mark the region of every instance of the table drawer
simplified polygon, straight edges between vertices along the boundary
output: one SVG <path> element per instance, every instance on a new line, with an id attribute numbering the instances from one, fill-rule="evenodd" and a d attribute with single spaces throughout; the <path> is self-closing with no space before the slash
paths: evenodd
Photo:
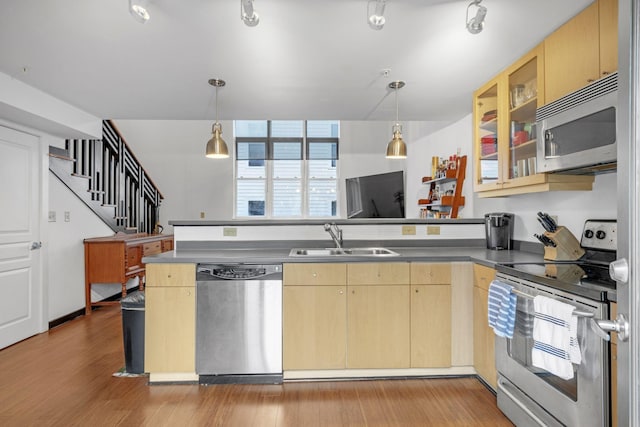
<path id="1" fill-rule="evenodd" d="M 159 239 L 158 241 L 151 242 L 143 244 L 143 256 L 149 256 L 161 253 L 162 251 L 162 243 Z"/>

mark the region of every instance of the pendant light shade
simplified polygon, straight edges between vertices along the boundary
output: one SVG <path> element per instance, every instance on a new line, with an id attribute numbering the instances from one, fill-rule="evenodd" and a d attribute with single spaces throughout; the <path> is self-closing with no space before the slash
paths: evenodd
<path id="1" fill-rule="evenodd" d="M 402 132 L 401 125 L 396 123 L 393 128 L 393 139 L 387 144 L 386 158 L 395 159 L 403 159 L 407 157 L 406 145 L 402 137 Z"/>
<path id="2" fill-rule="evenodd" d="M 228 148 L 225 141 L 221 138 L 222 131 L 220 123 L 216 122 L 212 128 L 212 138 L 207 142 L 206 151 L 206 158 L 228 158 L 229 156 Z"/>
<path id="3" fill-rule="evenodd" d="M 229 154 L 228 148 L 226 142 L 221 138 L 222 130 L 221 125 L 218 121 L 218 99 L 217 92 L 219 87 L 222 87 L 226 84 L 224 80 L 216 79 L 210 79 L 208 83 L 216 88 L 216 120 L 212 128 L 212 138 L 207 142 L 206 151 L 206 157 L 215 159 L 228 158 Z"/>
<path id="4" fill-rule="evenodd" d="M 402 127 L 399 123 L 398 114 L 398 95 L 397 91 L 401 88 L 405 86 L 405 83 L 401 81 L 397 81 L 389 83 L 389 88 L 394 89 L 396 93 L 396 122 L 393 127 L 393 138 L 388 144 L 386 154 L 386 158 L 393 159 L 405 159 L 407 156 L 406 144 L 402 138 Z"/>

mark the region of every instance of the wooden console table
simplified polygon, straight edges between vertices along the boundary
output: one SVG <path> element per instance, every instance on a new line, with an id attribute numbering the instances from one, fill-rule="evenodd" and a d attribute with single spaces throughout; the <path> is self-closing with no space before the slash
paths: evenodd
<path id="1" fill-rule="evenodd" d="M 144 289 L 145 266 L 142 262 L 142 257 L 153 255 L 173 250 L 173 235 L 151 234 L 144 233 L 132 234 L 118 233 L 112 236 L 84 239 L 85 257 L 85 314 L 90 315 L 92 310 L 92 306 L 106 305 L 116 303 L 112 301 L 91 302 L 91 284 L 106 284 L 119 283 L 122 287 L 122 298 L 127 294 L 126 284 L 132 277 L 138 277 L 140 290 Z"/>

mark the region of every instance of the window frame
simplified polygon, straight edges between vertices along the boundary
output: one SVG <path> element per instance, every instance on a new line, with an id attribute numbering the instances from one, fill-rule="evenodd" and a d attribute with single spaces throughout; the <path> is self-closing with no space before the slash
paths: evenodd
<path id="1" fill-rule="evenodd" d="M 272 136 L 272 120 L 267 120 L 267 135 L 258 137 L 234 137 L 234 158 L 233 219 L 327 219 L 338 218 L 340 213 L 339 154 L 340 141 L 339 130 L 340 121 L 336 120 L 338 127 L 338 137 L 308 137 L 308 125 L 311 120 L 300 120 L 303 124 L 303 135 L 299 137 L 290 137 Z M 301 214 L 292 216 L 274 216 L 274 182 L 296 181 L 296 178 L 285 178 L 275 179 L 274 174 L 274 161 L 300 161 L 301 171 L 299 180 L 301 189 Z M 309 193 L 309 183 L 310 179 L 309 160 L 330 160 L 335 168 L 335 178 L 313 178 L 313 180 L 324 181 L 335 181 L 336 198 L 335 203 L 335 216 L 311 216 L 309 210 L 310 206 Z M 265 180 L 265 213 L 261 216 L 238 216 L 238 183 L 243 180 Z M 264 178 L 238 178 L 238 161 L 251 159 L 238 159 L 238 147 L 241 143 L 265 143 Z M 300 159 L 274 159 L 274 143 L 298 142 L 301 144 Z M 310 159 L 309 149 L 312 143 L 320 143 L 335 144 L 335 156 L 328 158 Z M 234 134 L 236 128 L 234 123 Z"/>

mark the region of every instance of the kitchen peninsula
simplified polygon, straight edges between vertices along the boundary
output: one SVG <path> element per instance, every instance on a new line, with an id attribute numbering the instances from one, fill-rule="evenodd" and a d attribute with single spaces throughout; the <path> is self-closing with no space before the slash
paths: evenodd
<path id="1" fill-rule="evenodd" d="M 324 221 L 238 221 L 232 222 L 174 221 L 175 251 L 143 259 L 148 269 L 145 370 L 150 372 L 150 383 L 198 381 L 195 358 L 196 336 L 196 267 L 201 263 L 271 265 L 283 265 L 283 379 L 355 377 L 441 375 L 473 375 L 480 371 L 474 362 L 474 328 L 486 328 L 486 322 L 474 319 L 474 306 L 483 306 L 474 290 L 474 264 L 490 271 L 497 262 L 536 261 L 542 259 L 542 250 L 534 244 L 516 245 L 523 250 L 503 251 L 486 250 L 483 219 L 460 220 L 357 220 L 335 221 L 342 232 L 344 248 L 383 247 L 395 251 L 395 256 L 360 255 L 336 256 L 290 255 L 291 248 L 326 248 L 334 245 L 324 228 Z M 495 387 L 495 374 L 489 373 L 485 381 Z M 312 350 L 316 358 L 303 356 Z M 387 353 L 389 357 L 370 357 Z"/>

